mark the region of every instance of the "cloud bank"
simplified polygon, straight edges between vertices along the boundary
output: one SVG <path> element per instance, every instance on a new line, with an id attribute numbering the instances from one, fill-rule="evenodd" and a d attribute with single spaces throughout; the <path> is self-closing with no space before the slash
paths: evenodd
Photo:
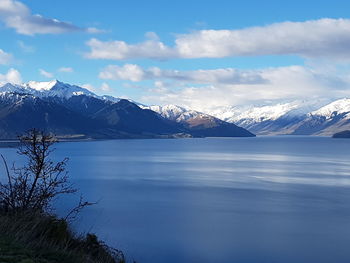
<path id="1" fill-rule="evenodd" d="M 22 82 L 22 80 L 20 72 L 15 69 L 11 68 L 12 69 L 9 69 L 7 73 L 3 74 L 0 74 L 0 85 L 3 85 L 7 83 L 17 84 L 21 84 Z"/>
<path id="2" fill-rule="evenodd" d="M 172 58 L 177 56 L 176 51 L 157 40 L 152 39 L 138 44 L 128 44 L 123 41 L 110 41 L 104 42 L 94 38 L 93 38 L 86 43 L 91 49 L 89 53 L 85 54 L 85 57 L 92 59 L 110 59 L 114 60 L 135 59 L 146 58 L 151 59 L 155 59 L 160 60 Z"/>
<path id="3" fill-rule="evenodd" d="M 137 65 L 129 64 L 122 66 L 109 65 L 100 73 L 99 77 L 103 79 L 114 80 L 119 80 L 136 83 L 146 80 L 153 80 L 153 85 L 146 83 L 142 84 L 143 88 L 143 95 L 139 100 L 151 104 L 176 104 L 202 111 L 212 109 L 218 106 L 227 106 L 249 104 L 279 100 L 287 100 L 305 98 L 338 98 L 350 95 L 350 70 L 325 67 L 297 66 L 278 67 L 252 70 L 240 70 L 228 68 L 205 70 L 184 71 L 170 70 L 164 70 L 157 68 L 151 68 L 145 69 Z M 124 85 L 126 87 L 136 85 Z"/>
<path id="4" fill-rule="evenodd" d="M 165 70 L 155 67 L 147 69 L 144 69 L 137 65 L 133 64 L 127 64 L 123 66 L 110 65 L 100 72 L 99 76 L 101 79 L 118 80 L 128 80 L 133 82 L 137 82 L 145 80 L 152 80 L 165 79 L 187 83 L 210 84 L 227 84 L 231 85 L 236 84 L 261 84 L 267 82 L 258 71 L 244 70 L 246 71 L 230 68 L 207 70 L 181 71 L 177 70 Z"/>
<path id="5" fill-rule="evenodd" d="M 39 71 L 40 75 L 46 78 L 53 78 L 54 77 L 53 73 L 48 72 L 42 69 L 39 69 Z"/>
<path id="6" fill-rule="evenodd" d="M 0 50 L 0 65 L 4 65 L 9 64 L 12 60 L 13 58 L 11 54 L 7 53 L 1 49 Z"/>
<path id="7" fill-rule="evenodd" d="M 90 50 L 85 56 L 91 59 L 107 59 L 116 60 L 139 59 L 154 59 L 163 60 L 175 58 L 193 59 L 194 58 L 219 58 L 241 56 L 286 55 L 296 55 L 308 58 L 350 59 L 350 19 L 333 19 L 326 18 L 322 19 L 303 22 L 286 22 L 271 24 L 271 25 L 234 30 L 203 30 L 197 31 L 187 34 L 181 34 L 176 36 L 175 43 L 172 47 L 166 45 L 162 42 L 153 34 L 153 37 L 143 42 L 134 44 L 130 44 L 124 41 L 103 41 L 93 38 L 86 43 Z"/>
<path id="8" fill-rule="evenodd" d="M 17 33 L 25 35 L 46 34 L 59 34 L 73 32 L 80 32 L 97 33 L 101 31 L 94 28 L 82 28 L 68 22 L 64 22 L 56 19 L 51 18 L 47 18 L 43 16 L 36 14 L 32 14 L 30 9 L 26 5 L 19 1 L 11 0 L 0 0 L 0 20 L 4 22 L 7 27 L 15 29 Z"/>
<path id="9" fill-rule="evenodd" d="M 73 73 L 74 71 L 74 69 L 70 67 L 61 67 L 57 70 L 60 72 L 65 73 Z"/>

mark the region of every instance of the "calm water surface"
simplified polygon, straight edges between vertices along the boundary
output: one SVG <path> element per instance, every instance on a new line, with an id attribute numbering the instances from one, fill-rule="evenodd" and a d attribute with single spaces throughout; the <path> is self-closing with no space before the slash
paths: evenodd
<path id="1" fill-rule="evenodd" d="M 79 230 L 96 232 L 109 243 L 125 251 L 128 257 L 140 263 L 173 263 L 177 262 L 224 263 L 350 263 L 350 140 L 319 137 L 259 137 L 253 138 L 150 140 L 124 140 L 64 143 L 59 144 L 55 158 L 70 157 L 69 169 L 71 178 L 87 199 L 94 201 L 99 199 L 99 204 L 85 210 L 76 226 Z M 60 202 L 58 213 L 63 213 L 72 203 L 71 198 Z M 15 157 L 13 149 L 0 149 L 10 159 Z"/>

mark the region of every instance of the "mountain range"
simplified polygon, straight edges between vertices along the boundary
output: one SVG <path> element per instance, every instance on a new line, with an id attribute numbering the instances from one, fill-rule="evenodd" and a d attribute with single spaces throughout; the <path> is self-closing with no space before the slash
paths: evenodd
<path id="1" fill-rule="evenodd" d="M 13 139 L 27 130 L 32 128 L 36 128 L 54 133 L 60 137 L 71 138 L 93 138 L 97 139 L 116 138 L 161 138 L 184 137 L 205 137 L 209 136 L 220 137 L 251 137 L 256 135 L 236 125 L 202 113 L 187 119 L 184 122 L 165 117 L 149 108 L 129 100 L 117 98 L 110 96 L 99 96 L 84 88 L 55 80 L 48 82 L 36 82 L 32 81 L 21 85 L 16 85 L 8 83 L 0 87 L 0 139 Z"/>
<path id="2" fill-rule="evenodd" d="M 284 103 L 279 103 L 266 106 L 236 107 L 222 107 L 206 113 L 228 122 L 234 123 L 258 135 L 316 135 L 329 136 L 345 130 L 350 130 L 350 98 L 343 98 L 333 101 L 326 100 L 306 101 L 295 101 Z"/>
<path id="3" fill-rule="evenodd" d="M 161 114 L 163 117 L 183 123 L 190 122 L 198 116 L 204 115 L 216 118 L 226 122 L 233 123 L 248 130 L 253 133 L 259 135 L 311 135 L 330 136 L 336 133 L 346 130 L 350 130 L 350 99 L 344 98 L 333 101 L 329 100 L 297 100 L 289 102 L 272 104 L 268 105 L 251 106 L 218 107 L 203 113 L 175 105 L 157 106 L 153 106 L 145 107 Z"/>
<path id="4" fill-rule="evenodd" d="M 335 100 L 300 100 L 266 105 L 221 107 L 201 112 L 175 105 L 157 106 L 159 105 L 148 106 L 132 101 L 109 96 L 99 96 L 85 88 L 54 80 L 49 82 L 38 82 L 32 81 L 19 85 L 7 83 L 0 88 L 0 139 L 14 138 L 28 129 L 34 127 L 50 131 L 63 137 L 72 138 L 138 138 L 181 137 L 248 137 L 256 135 L 321 135 L 328 136 L 350 129 L 350 99 L 346 98 Z"/>

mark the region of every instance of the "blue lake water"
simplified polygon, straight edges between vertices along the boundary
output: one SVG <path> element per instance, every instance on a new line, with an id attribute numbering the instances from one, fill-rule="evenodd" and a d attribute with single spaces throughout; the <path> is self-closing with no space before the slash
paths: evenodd
<path id="1" fill-rule="evenodd" d="M 76 225 L 77 230 L 95 232 L 110 244 L 123 250 L 129 258 L 141 263 L 176 263 L 180 262 L 221 263 L 350 263 L 350 140 L 319 137 L 281 137 L 137 140 L 124 140 L 60 143 L 57 147 L 55 158 L 70 157 L 69 170 L 71 179 L 89 201 L 99 201 L 98 205 L 85 209 Z M 72 197 L 60 202 L 58 213 L 63 213 L 72 204 Z M 16 157 L 13 149 L 0 149 L 10 161 Z"/>

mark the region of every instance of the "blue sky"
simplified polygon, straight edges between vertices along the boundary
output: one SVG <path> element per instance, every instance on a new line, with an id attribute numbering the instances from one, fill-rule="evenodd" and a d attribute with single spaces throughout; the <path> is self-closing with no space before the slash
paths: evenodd
<path id="1" fill-rule="evenodd" d="M 84 1 L 0 0 L 0 82 L 45 81 L 55 78 L 68 83 L 82 85 L 100 94 L 128 97 L 149 104 L 161 104 L 174 103 L 201 110 L 207 107 L 226 106 L 252 103 L 333 96 L 338 97 L 348 96 L 350 45 L 349 1 L 219 1 L 118 1 L 114 0 Z"/>

